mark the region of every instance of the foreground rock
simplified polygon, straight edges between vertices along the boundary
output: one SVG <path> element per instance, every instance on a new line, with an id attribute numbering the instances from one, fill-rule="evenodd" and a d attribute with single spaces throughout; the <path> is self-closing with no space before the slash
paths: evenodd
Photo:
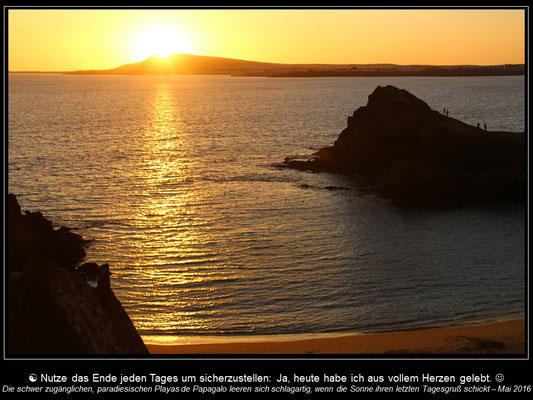
<path id="1" fill-rule="evenodd" d="M 86 242 L 82 237 L 71 232 L 66 228 L 53 229 L 51 222 L 38 213 L 22 213 L 16 197 L 10 194 L 8 198 L 8 265 L 7 352 L 9 356 L 30 354 L 35 355 L 58 354 L 80 355 L 87 354 L 146 354 L 147 350 L 135 327 L 111 289 L 109 278 L 109 266 L 105 264 L 99 267 L 94 263 L 85 268 L 98 283 L 96 288 L 91 287 L 75 267 L 86 256 L 83 247 Z"/>
<path id="2" fill-rule="evenodd" d="M 342 132 L 332 147 L 321 149 L 313 160 L 307 161 L 286 159 L 286 164 L 291 168 L 313 171 L 325 171 L 349 174 L 357 174 L 383 183 L 384 193 L 396 200 L 415 201 L 465 202 L 499 198 L 523 200 L 525 179 L 525 160 L 524 133 L 489 132 L 446 116 L 432 109 L 424 102 L 405 90 L 390 86 L 376 88 L 369 98 L 367 105 L 359 108 L 348 119 L 348 125 Z"/>

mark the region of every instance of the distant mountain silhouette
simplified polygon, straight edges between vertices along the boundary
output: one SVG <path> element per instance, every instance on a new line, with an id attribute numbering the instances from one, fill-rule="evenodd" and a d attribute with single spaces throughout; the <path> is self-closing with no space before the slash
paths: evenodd
<path id="1" fill-rule="evenodd" d="M 250 61 L 236 59 L 186 54 L 176 54 L 165 58 L 161 58 L 152 56 L 143 61 L 124 65 L 116 68 L 103 70 L 88 70 L 65 72 L 71 74 L 115 74 L 126 75 L 149 74 L 225 74 L 258 73 L 283 69 L 293 69 L 295 65 Z"/>
<path id="2" fill-rule="evenodd" d="M 362 64 L 289 64 L 262 62 L 227 58 L 186 54 L 175 54 L 165 58 L 153 56 L 136 63 L 126 64 L 116 68 L 101 70 L 82 70 L 63 72 L 65 74 L 92 74 L 117 75 L 174 74 L 208 74 L 269 76 L 281 74 L 302 73 L 307 73 L 311 71 L 349 70 Z M 387 68 L 393 68 L 395 64 L 365 64 L 364 67 Z"/>
<path id="3" fill-rule="evenodd" d="M 137 75 L 190 74 L 254 76 L 269 76 L 274 77 L 297 76 L 305 77 L 322 76 L 462 76 L 485 75 L 523 75 L 525 70 L 523 65 L 473 66 L 442 66 L 379 64 L 287 64 L 251 61 L 236 59 L 186 54 L 177 54 L 164 58 L 152 56 L 140 62 L 123 65 L 113 69 L 97 70 L 84 70 L 61 72 L 65 74 L 110 75 Z"/>

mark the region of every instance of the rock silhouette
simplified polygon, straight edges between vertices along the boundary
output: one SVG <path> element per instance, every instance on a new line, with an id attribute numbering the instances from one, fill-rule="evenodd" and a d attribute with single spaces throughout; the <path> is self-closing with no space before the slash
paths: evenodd
<path id="1" fill-rule="evenodd" d="M 332 147 L 319 150 L 313 160 L 307 161 L 286 159 L 286 165 L 291 168 L 314 171 L 325 171 L 348 174 L 357 174 L 383 183 L 383 193 L 398 201 L 448 202 L 489 200 L 497 198 L 522 199 L 524 195 L 525 167 L 524 133 L 490 132 L 472 126 L 431 109 L 426 103 L 407 91 L 393 86 L 379 87 L 369 96 L 367 105 L 359 108 L 348 119 L 346 128 L 342 131 Z"/>
<path id="2" fill-rule="evenodd" d="M 84 245 L 88 241 L 66 228 L 53 229 L 52 223 L 39 212 L 22 214 L 16 196 L 8 194 L 8 264 L 7 351 L 8 356 L 59 354 L 79 355 L 94 354 L 148 354 L 147 350 L 135 327 L 111 289 L 109 279 L 109 266 L 105 264 L 99 267 L 94 263 L 85 268 L 99 281 L 96 288 L 91 287 L 76 268 L 76 264 L 85 257 Z"/>

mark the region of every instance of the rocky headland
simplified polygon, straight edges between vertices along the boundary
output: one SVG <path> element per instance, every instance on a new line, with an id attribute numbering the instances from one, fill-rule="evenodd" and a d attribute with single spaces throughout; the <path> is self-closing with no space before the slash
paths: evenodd
<path id="1" fill-rule="evenodd" d="M 317 172 L 321 171 L 355 175 L 372 180 L 382 185 L 382 193 L 396 201 L 409 203 L 452 204 L 503 199 L 523 201 L 525 192 L 525 133 L 487 131 L 478 127 L 472 126 L 431 109 L 426 103 L 405 90 L 390 86 L 383 87 L 379 86 L 369 96 L 367 105 L 359 108 L 348 119 L 346 128 L 342 131 L 332 147 L 320 149 L 311 160 L 285 159 L 285 165 L 290 168 Z"/>
<path id="2" fill-rule="evenodd" d="M 94 263 L 79 264 L 85 257 L 86 240 L 64 227 L 54 229 L 51 222 L 39 212 L 22 212 L 16 196 L 9 193 L 7 204 L 7 356 L 28 355 L 92 355 L 147 354 L 147 349 L 126 312 L 111 290 L 109 264 L 99 266 Z"/>

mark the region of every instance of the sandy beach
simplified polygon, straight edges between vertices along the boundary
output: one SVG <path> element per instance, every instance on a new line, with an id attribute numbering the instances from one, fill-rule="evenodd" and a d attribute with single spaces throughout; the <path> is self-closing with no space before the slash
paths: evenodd
<path id="1" fill-rule="evenodd" d="M 435 354 L 439 355 L 454 354 L 512 354 L 519 355 L 525 353 L 525 319 L 515 319 L 506 321 L 477 325 L 446 328 L 425 329 L 413 331 L 361 334 L 288 341 L 243 342 L 175 345 L 147 345 L 151 354 L 303 354 L 407 354 Z"/>

